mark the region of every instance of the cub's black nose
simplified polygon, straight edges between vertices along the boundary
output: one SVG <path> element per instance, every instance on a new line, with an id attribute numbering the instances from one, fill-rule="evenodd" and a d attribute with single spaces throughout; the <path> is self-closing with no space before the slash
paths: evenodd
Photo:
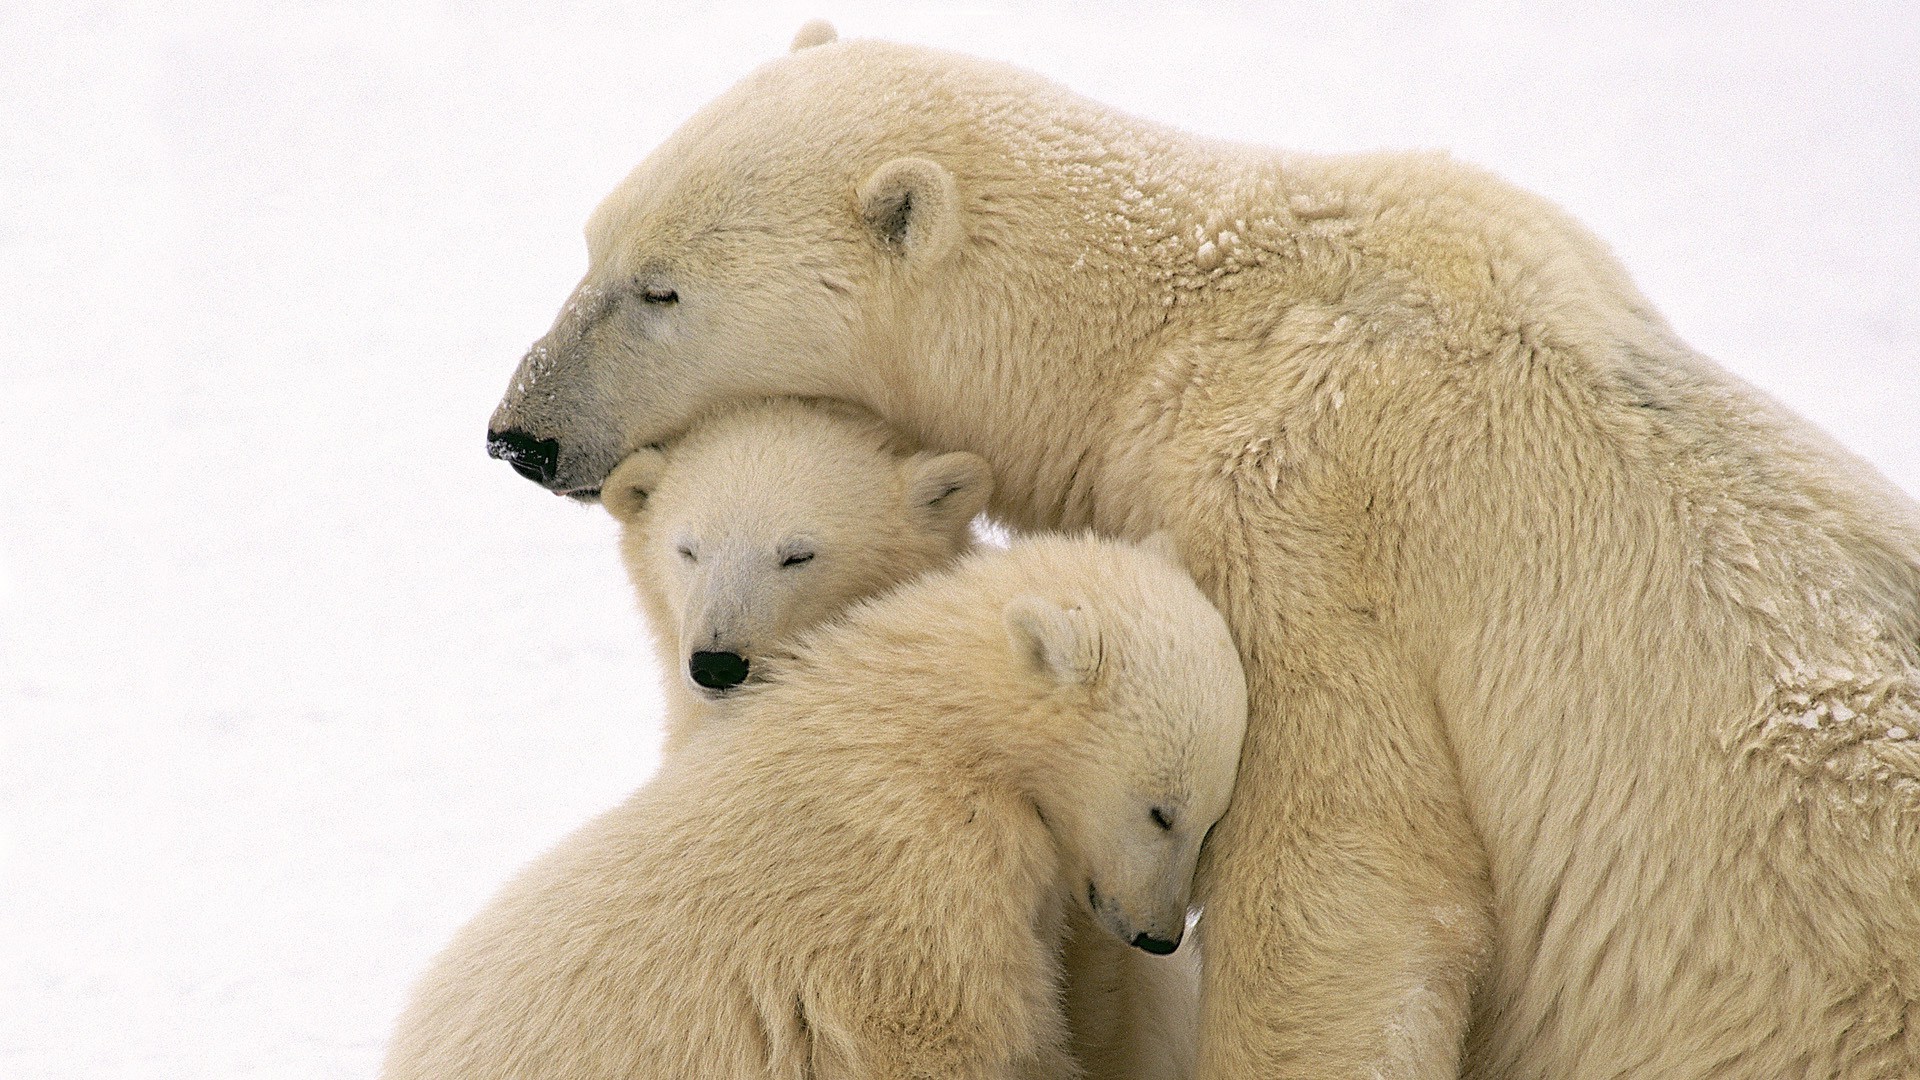
<path id="1" fill-rule="evenodd" d="M 1154 955 L 1165 955 L 1173 953 L 1178 945 L 1178 941 L 1155 938 L 1143 932 L 1137 935 L 1130 944 L 1135 947 Z"/>
<path id="2" fill-rule="evenodd" d="M 689 673 L 694 682 L 701 687 L 712 690 L 726 690 L 739 685 L 747 678 L 749 663 L 744 657 L 732 652 L 694 651 L 689 659 Z"/>
<path id="3" fill-rule="evenodd" d="M 487 450 L 489 455 L 507 462 L 522 476 L 544 486 L 551 482 L 557 472 L 558 444 L 555 439 L 541 439 L 517 430 L 488 433 Z"/>

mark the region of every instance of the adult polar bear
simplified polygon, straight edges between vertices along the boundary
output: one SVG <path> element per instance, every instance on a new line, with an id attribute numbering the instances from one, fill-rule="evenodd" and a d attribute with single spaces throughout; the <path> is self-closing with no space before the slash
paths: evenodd
<path id="1" fill-rule="evenodd" d="M 524 361 L 492 424 L 492 450 L 553 490 L 586 497 L 628 449 L 673 435 L 704 406 L 754 395 L 812 395 L 857 401 L 931 444 L 983 454 L 998 477 L 993 507 L 1012 522 L 1129 535 L 1169 528 L 1237 634 L 1253 707 L 1234 807 L 1216 828 L 1203 874 L 1208 955 L 1201 1071 L 1204 1076 L 1883 1076 L 1920 1074 L 1920 511 L 1868 468 L 1677 341 L 1601 244 L 1551 205 L 1436 156 L 1296 157 L 1196 139 L 1122 116 L 1021 71 L 938 51 L 833 37 L 810 24 L 790 55 L 761 68 L 686 123 L 606 200 L 588 224 L 590 270 L 556 324 Z"/>

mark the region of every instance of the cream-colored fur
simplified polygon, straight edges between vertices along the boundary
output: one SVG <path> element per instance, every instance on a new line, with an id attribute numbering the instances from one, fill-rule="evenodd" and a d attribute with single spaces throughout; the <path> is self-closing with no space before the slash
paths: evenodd
<path id="1" fill-rule="evenodd" d="M 493 423 L 559 440 L 557 488 L 595 484 L 628 447 L 670 435 L 701 407 L 749 394 L 805 393 L 858 401 L 928 443 L 981 453 L 995 472 L 994 510 L 1014 523 L 1134 535 L 1169 528 L 1233 628 L 1248 669 L 1253 710 L 1235 807 L 1207 849 L 1202 1076 L 1920 1076 L 1920 510 L 1865 465 L 1677 340 L 1600 242 L 1552 205 L 1438 154 L 1307 157 L 1203 140 L 1127 117 L 1010 67 L 926 49 L 853 40 L 807 48 L 763 66 L 686 123 L 605 200 L 588 225 L 590 269 L 570 309 L 524 363 Z M 633 280 L 673 282 L 680 306 L 648 309 L 623 299 Z"/>
<path id="2" fill-rule="evenodd" d="M 705 691 L 690 678 L 688 658 L 695 648 L 728 648 L 748 658 L 750 671 L 763 669 L 804 633 L 857 601 L 946 564 L 971 546 L 970 522 L 983 506 L 992 486 L 983 461 L 968 453 L 912 453 L 883 425 L 846 407 L 779 399 L 719 410 L 669 447 L 636 450 L 604 482 L 601 502 L 623 524 L 621 547 L 668 678 L 667 753 L 673 753 L 699 726 L 723 714 L 730 697 Z M 1199 971 L 1196 949 L 1189 945 L 1166 957 L 1133 949 L 1078 915 L 1070 915 L 1062 965 L 1070 1050 L 1089 1080 L 1180 1080 L 1192 1073 Z"/>
<path id="3" fill-rule="evenodd" d="M 1112 542 L 1046 537 L 980 553 L 857 607 L 776 662 L 774 675 L 728 704 L 728 720 L 693 731 L 650 784 L 525 871 L 434 962 L 402 1019 L 385 1068 L 390 1079 L 683 1077 L 1073 1077 L 1057 993 L 1062 919 L 1070 906 L 1118 937 L 1179 940 L 1202 838 L 1228 805 L 1246 715 L 1244 676 L 1223 619 L 1164 553 Z"/>
<path id="4" fill-rule="evenodd" d="M 970 453 L 915 453 L 886 426 L 844 407 L 782 399 L 723 409 L 667 448 L 647 447 L 630 455 L 603 485 L 602 503 L 623 524 L 621 550 L 665 671 L 667 750 L 675 748 L 735 690 L 714 691 L 695 684 L 688 659 L 697 650 L 723 650 L 743 657 L 751 679 L 801 634 L 861 600 L 949 562 L 972 545 L 970 523 L 986 503 L 992 484 L 984 462 Z"/>
<path id="5" fill-rule="evenodd" d="M 1086 1080 L 1185 1080 L 1194 1074 L 1202 955 L 1195 933 L 1189 931 L 1185 942 L 1172 955 L 1155 955 L 1121 944 L 1118 939 L 1097 929 L 1077 906 L 1069 910 L 1068 929 L 1062 948 L 1064 980 L 1063 1002 L 1071 1054 Z"/>

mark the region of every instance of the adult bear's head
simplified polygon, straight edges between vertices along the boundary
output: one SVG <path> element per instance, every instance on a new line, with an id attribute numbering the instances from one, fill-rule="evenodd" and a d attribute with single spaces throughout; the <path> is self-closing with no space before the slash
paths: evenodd
<path id="1" fill-rule="evenodd" d="M 956 257 L 968 216 L 949 168 L 941 162 L 964 137 L 927 124 L 945 95 L 913 72 L 927 52 L 876 43 L 836 43 L 830 28 L 817 23 L 802 28 L 791 55 L 768 64 L 702 110 L 653 153 L 598 207 L 586 227 L 589 269 L 549 331 L 525 355 L 489 425 L 489 451 L 550 490 L 588 500 L 627 452 L 675 436 L 706 408 L 744 397 L 791 395 L 849 399 L 884 411 L 901 386 L 892 368 L 902 349 L 893 329 L 912 319 L 916 284 Z"/>

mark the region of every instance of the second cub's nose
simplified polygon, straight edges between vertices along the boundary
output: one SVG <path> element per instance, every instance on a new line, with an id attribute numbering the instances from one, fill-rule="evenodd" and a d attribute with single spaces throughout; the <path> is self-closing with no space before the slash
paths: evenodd
<path id="1" fill-rule="evenodd" d="M 1143 932 L 1136 935 L 1130 944 L 1134 947 L 1154 955 L 1167 955 L 1172 953 L 1177 949 L 1179 942 L 1177 938 L 1172 940 L 1158 938 Z"/>
<path id="2" fill-rule="evenodd" d="M 689 673 L 694 682 L 703 688 L 711 690 L 726 690 L 741 684 L 747 677 L 750 663 L 737 653 L 726 652 L 694 651 L 689 659 Z"/>
<path id="3" fill-rule="evenodd" d="M 521 431 L 509 430 L 489 433 L 487 441 L 488 455 L 506 461 L 522 476 L 544 486 L 553 480 L 557 470 L 558 444 L 555 439 L 540 439 Z"/>

